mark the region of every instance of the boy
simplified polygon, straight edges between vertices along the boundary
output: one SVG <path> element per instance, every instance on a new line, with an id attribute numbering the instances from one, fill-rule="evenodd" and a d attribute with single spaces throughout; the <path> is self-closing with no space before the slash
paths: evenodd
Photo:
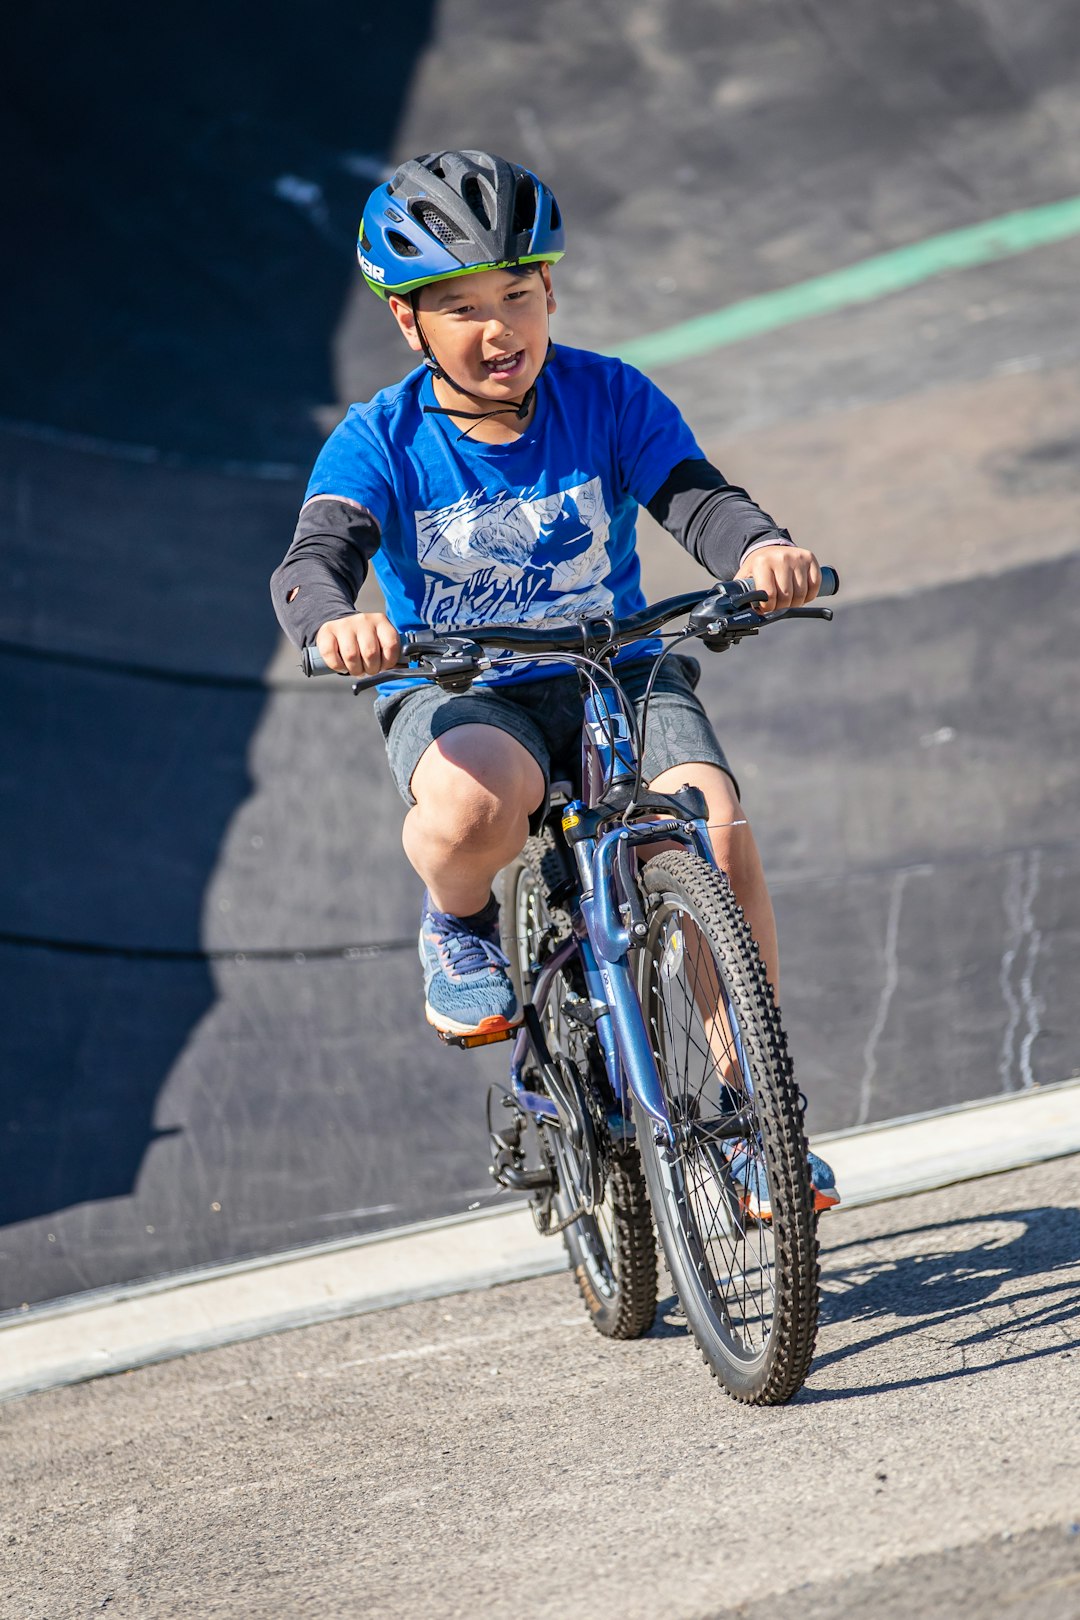
<path id="1" fill-rule="evenodd" d="M 293 541 L 271 584 L 278 620 L 297 646 L 314 643 L 331 669 L 374 676 L 398 661 L 401 633 L 431 627 L 572 620 L 582 613 L 626 616 L 643 606 L 633 532 L 637 506 L 644 505 L 716 578 L 753 577 L 772 609 L 812 601 L 821 579 L 816 560 L 706 460 L 671 400 L 621 361 L 551 344 L 552 265 L 564 255 L 564 234 L 556 198 L 533 173 L 490 153 L 454 150 L 407 161 L 367 201 L 357 248 L 365 281 L 388 305 L 405 341 L 424 362 L 400 383 L 349 410 L 316 462 Z M 506 1031 L 522 1018 L 499 941 L 493 877 L 521 848 L 546 797 L 553 763 L 574 748 L 582 719 L 577 679 L 565 669 L 544 664 L 494 673 L 456 697 L 428 684 L 389 683 L 376 705 L 396 783 L 409 808 L 402 837 L 406 855 L 425 884 L 420 939 L 427 1019 L 442 1036 Z M 692 662 L 666 662 L 651 699 L 645 774 L 659 792 L 693 784 L 705 793 L 716 855 L 745 911 L 774 987 L 779 983 L 775 922 L 753 835 L 743 819 L 734 777 L 688 676 Z M 384 592 L 387 612 L 355 613 L 353 604 L 371 563 Z M 628 648 L 620 657 L 620 680 L 639 702 L 650 665 Z M 819 1208 L 838 1202 L 830 1171 L 811 1156 Z"/>

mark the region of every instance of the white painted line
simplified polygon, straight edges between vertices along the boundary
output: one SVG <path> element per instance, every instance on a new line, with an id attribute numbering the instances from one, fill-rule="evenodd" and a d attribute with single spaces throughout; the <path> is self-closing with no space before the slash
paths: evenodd
<path id="1" fill-rule="evenodd" d="M 296 1327 L 556 1272 L 568 1263 L 560 1241 L 538 1237 L 527 1209 L 517 1206 L 200 1272 L 62 1302 L 0 1321 L 0 1398 L 13 1398 Z M 1080 1152 L 1080 1078 L 1062 1084 L 817 1139 L 814 1144 L 834 1167 L 843 1196 L 841 1210 Z"/>

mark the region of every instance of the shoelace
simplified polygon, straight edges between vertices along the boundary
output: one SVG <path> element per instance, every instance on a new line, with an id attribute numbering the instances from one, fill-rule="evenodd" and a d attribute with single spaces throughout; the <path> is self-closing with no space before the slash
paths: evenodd
<path id="1" fill-rule="evenodd" d="M 765 1168 L 760 1146 L 751 1147 L 744 1142 L 725 1150 L 729 1168 L 734 1178 L 748 1189 L 752 1175 L 760 1177 Z M 817 1155 L 810 1153 L 808 1159 L 812 1182 L 816 1191 L 831 1191 L 835 1186 L 835 1176 L 830 1167 Z"/>
<path id="2" fill-rule="evenodd" d="M 455 918 L 442 914 L 435 916 L 429 912 L 426 920 L 431 926 L 440 960 L 447 971 L 462 976 L 483 971 L 485 967 L 508 967 L 508 959 L 497 945 L 471 932 Z"/>

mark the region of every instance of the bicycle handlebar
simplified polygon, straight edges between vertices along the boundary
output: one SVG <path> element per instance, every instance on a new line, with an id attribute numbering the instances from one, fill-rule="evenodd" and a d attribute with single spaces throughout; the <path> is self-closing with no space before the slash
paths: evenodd
<path id="1" fill-rule="evenodd" d="M 572 652 L 582 650 L 591 630 L 597 633 L 604 647 L 611 648 L 642 638 L 673 619 L 709 604 L 709 612 L 701 616 L 697 632 L 705 639 L 712 633 L 705 622 L 709 620 L 726 621 L 741 613 L 747 620 L 740 633 L 756 633 L 758 628 L 781 619 L 807 615 L 831 617 L 830 611 L 794 608 L 764 615 L 755 611 L 755 604 L 765 598 L 751 580 L 719 581 L 710 589 L 667 598 L 620 621 L 598 619 L 577 624 L 562 623 L 549 629 L 507 626 L 450 628 L 444 632 L 421 631 L 402 639 L 400 662 L 376 676 L 357 679 L 356 691 L 383 681 L 422 676 L 424 671 L 414 667 L 416 659 L 439 657 L 443 675 L 453 675 L 446 658 L 462 657 L 462 674 L 478 672 L 467 653 L 468 646 L 514 652 Z M 306 676 L 334 674 L 314 645 L 301 649 L 301 669 Z M 839 591 L 838 571 L 823 565 L 818 597 L 833 596 Z"/>

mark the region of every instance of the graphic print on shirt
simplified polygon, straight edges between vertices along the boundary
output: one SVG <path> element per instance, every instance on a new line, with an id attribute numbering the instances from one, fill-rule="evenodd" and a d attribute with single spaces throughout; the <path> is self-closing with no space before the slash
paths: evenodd
<path id="1" fill-rule="evenodd" d="M 575 619 L 580 613 L 599 614 L 613 609 L 613 595 L 601 582 L 609 575 L 609 518 L 598 476 L 546 497 L 532 492 L 474 492 L 445 507 L 415 513 L 419 563 L 426 576 L 423 620 L 434 629 L 473 623 L 549 622 Z"/>

